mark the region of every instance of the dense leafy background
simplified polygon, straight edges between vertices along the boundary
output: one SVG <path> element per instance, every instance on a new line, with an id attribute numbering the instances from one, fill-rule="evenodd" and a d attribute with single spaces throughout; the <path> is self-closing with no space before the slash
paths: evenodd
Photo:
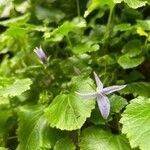
<path id="1" fill-rule="evenodd" d="M 73 150 L 77 149 L 86 150 L 129 150 L 133 149 L 140 150 L 150 150 L 150 48 L 150 0 L 56 0 L 0 0 L 0 150 L 48 150 L 52 149 L 57 150 Z M 94 91 L 96 87 L 93 78 L 93 70 L 97 73 L 103 82 L 105 86 L 119 84 L 127 84 L 127 87 L 118 93 L 109 96 L 111 107 L 111 112 L 107 120 L 103 119 L 94 100 L 85 100 L 79 97 L 75 93 L 76 91 L 85 92 Z M 43 64 L 39 59 L 34 52 L 34 48 L 40 46 L 43 48 L 48 58 L 48 64 Z"/>

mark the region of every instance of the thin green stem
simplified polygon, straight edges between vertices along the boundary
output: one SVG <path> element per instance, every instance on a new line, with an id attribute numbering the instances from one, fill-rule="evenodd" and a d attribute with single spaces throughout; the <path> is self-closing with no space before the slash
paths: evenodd
<path id="1" fill-rule="evenodd" d="M 110 9 L 109 14 L 109 15 L 106 27 L 106 31 L 104 36 L 104 40 L 106 40 L 109 36 L 112 30 L 112 27 L 111 29 L 112 23 L 113 13 L 115 5 Z"/>
<path id="2" fill-rule="evenodd" d="M 72 50 L 73 47 L 71 41 L 68 35 L 66 35 L 67 40 L 69 45 Z"/>
<path id="3" fill-rule="evenodd" d="M 77 10 L 77 14 L 80 19 L 80 7 L 79 0 L 76 0 Z"/>
<path id="4" fill-rule="evenodd" d="M 113 13 L 114 7 L 112 7 L 109 12 L 109 15 L 107 23 L 107 27 L 105 28 L 109 29 L 111 24 Z"/>

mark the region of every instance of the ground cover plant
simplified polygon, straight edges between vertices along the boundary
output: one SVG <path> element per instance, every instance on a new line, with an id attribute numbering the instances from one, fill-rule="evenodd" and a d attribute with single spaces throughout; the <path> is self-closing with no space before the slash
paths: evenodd
<path id="1" fill-rule="evenodd" d="M 150 0 L 63 0 L 0 0 L 0 150 L 48 150 L 52 149 L 57 150 L 127 150 L 150 150 L 150 44 Z"/>

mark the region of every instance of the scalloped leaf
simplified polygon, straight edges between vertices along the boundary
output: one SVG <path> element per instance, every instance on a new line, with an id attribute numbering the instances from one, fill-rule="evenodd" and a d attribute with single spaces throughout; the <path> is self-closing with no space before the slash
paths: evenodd
<path id="1" fill-rule="evenodd" d="M 80 150 L 131 150 L 130 146 L 127 139 L 126 139 L 124 135 L 114 135 L 110 132 L 109 131 L 105 131 L 98 127 L 91 127 L 84 130 L 83 131 L 81 135 Z"/>
<path id="2" fill-rule="evenodd" d="M 79 97 L 75 94 L 76 91 L 85 92 L 93 91 L 93 87 L 90 85 L 93 85 L 93 81 L 89 78 L 85 79 L 81 79 L 80 77 L 78 78 L 73 78 L 72 80 L 73 86 L 70 94 L 61 94 L 55 97 L 55 98 L 53 101 L 46 110 L 45 114 L 47 117 L 51 127 L 55 127 L 60 129 L 63 130 L 73 130 L 80 129 L 85 122 L 88 117 L 90 117 L 90 115 L 93 108 L 94 110 L 95 105 L 95 101 L 93 100 L 86 100 Z"/>
<path id="3" fill-rule="evenodd" d="M 140 55 L 138 54 L 142 53 L 142 42 L 139 40 L 135 39 L 130 41 L 123 47 L 122 52 L 123 53 L 130 57 L 134 57 Z"/>
<path id="4" fill-rule="evenodd" d="M 137 20 L 137 25 L 142 28 L 144 29 L 142 30 L 150 30 L 150 19 L 146 19 L 148 20 Z"/>
<path id="5" fill-rule="evenodd" d="M 148 150 L 150 146 L 150 110 L 150 98 L 139 97 L 137 98 L 132 100 L 131 102 L 126 108 L 125 112 L 123 113 L 121 121 L 120 121 L 123 125 L 123 127 L 122 132 L 126 134 L 129 139 L 131 146 L 134 148 L 139 146 L 141 150 Z"/>
<path id="6" fill-rule="evenodd" d="M 115 3 L 121 3 L 123 1 L 128 4 L 128 6 L 135 9 L 146 5 L 148 2 L 148 0 L 114 0 Z"/>
<path id="7" fill-rule="evenodd" d="M 51 127 L 55 127 L 60 129 L 63 130 L 73 130 L 80 129 L 88 117 L 90 117 L 91 111 L 94 107 L 95 101 L 93 100 L 88 100 L 82 99 L 72 94 L 61 94 L 56 97 L 47 109 L 46 111 L 46 115 L 49 121 Z"/>
<path id="8" fill-rule="evenodd" d="M 131 58 L 127 55 L 123 55 L 121 56 L 120 56 L 118 60 L 118 64 L 123 68 L 126 69 L 133 68 L 138 66 L 144 61 L 144 57 L 139 57 Z"/>
<path id="9" fill-rule="evenodd" d="M 95 44 L 91 42 L 89 42 L 85 43 L 79 44 L 73 47 L 72 51 L 76 54 L 84 53 L 87 52 L 91 52 L 99 50 L 99 45 L 97 44 Z"/>
<path id="10" fill-rule="evenodd" d="M 16 26 L 23 25 L 29 20 L 30 16 L 30 15 L 28 12 L 27 14 L 14 18 L 8 20 L 2 21 L 0 21 L 0 25 L 7 26 Z"/>
<path id="11" fill-rule="evenodd" d="M 61 150 L 59 149 L 64 150 L 75 150 L 76 148 L 74 144 L 70 139 L 66 138 L 65 139 L 61 139 L 57 141 L 54 147 L 54 150 Z"/>
<path id="12" fill-rule="evenodd" d="M 120 91 L 121 94 L 134 94 L 135 96 L 140 95 L 138 96 L 150 97 L 150 83 L 146 82 L 133 82 L 135 83 L 128 84 L 127 87 Z"/>
<path id="13" fill-rule="evenodd" d="M 12 97 L 21 95 L 22 93 L 30 89 L 30 87 L 32 83 L 31 79 L 27 79 L 29 78 L 25 79 L 19 79 L 15 81 L 11 84 L 6 86 L 7 87 L 1 87 L 0 90 L 0 96 L 5 97 L 10 97 L 8 96 Z"/>
<path id="14" fill-rule="evenodd" d="M 86 11 L 85 12 L 84 17 L 87 17 L 93 10 L 98 9 L 101 7 L 105 6 L 103 5 L 107 5 L 111 8 L 115 7 L 114 6 L 114 4 L 113 0 L 104 0 L 106 1 L 102 0 L 92 0 L 91 4 L 90 5 Z"/>
<path id="15" fill-rule="evenodd" d="M 43 115 L 43 107 L 31 106 L 33 107 L 21 107 L 19 113 L 18 111 L 19 119 L 19 127 L 17 132 L 18 136 L 19 144 L 17 148 L 17 150 L 37 150 L 41 148 L 50 148 L 51 146 L 50 140 L 49 138 L 50 134 L 50 130 L 49 125 L 46 118 Z M 52 134 L 51 136 L 53 136 Z"/>
<path id="16" fill-rule="evenodd" d="M 73 32 L 75 29 L 80 28 L 86 27 L 86 21 L 82 18 L 78 19 L 80 18 L 76 18 L 71 22 L 67 21 L 62 24 L 62 25 L 57 28 L 53 30 L 52 35 L 59 34 L 63 35 L 67 35 L 69 32 Z"/>
<path id="17" fill-rule="evenodd" d="M 128 103 L 126 99 L 120 96 L 113 94 L 114 95 L 110 96 L 109 101 L 110 99 L 111 108 L 111 112 L 117 112 L 117 113 L 128 104 Z"/>

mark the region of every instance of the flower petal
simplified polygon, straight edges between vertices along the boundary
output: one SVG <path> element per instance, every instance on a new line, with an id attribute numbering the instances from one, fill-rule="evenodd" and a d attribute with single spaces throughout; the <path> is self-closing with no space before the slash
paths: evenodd
<path id="1" fill-rule="evenodd" d="M 110 109 L 110 103 L 108 98 L 104 95 L 100 95 L 97 97 L 97 101 L 99 109 L 103 118 L 106 119 L 107 119 L 108 115 L 109 117 Z"/>
<path id="2" fill-rule="evenodd" d="M 100 90 L 100 92 L 103 88 L 103 84 L 100 80 L 100 79 L 96 73 L 94 72 L 95 79 L 98 90 Z"/>
<path id="3" fill-rule="evenodd" d="M 102 93 L 107 95 L 116 91 L 118 91 L 126 87 L 126 85 L 116 86 L 118 85 L 114 86 L 110 86 L 103 89 L 102 88 Z"/>
<path id="4" fill-rule="evenodd" d="M 97 97 L 97 93 L 96 92 L 92 93 L 83 94 L 83 93 L 76 92 L 76 94 L 82 98 L 88 99 L 92 99 Z"/>

